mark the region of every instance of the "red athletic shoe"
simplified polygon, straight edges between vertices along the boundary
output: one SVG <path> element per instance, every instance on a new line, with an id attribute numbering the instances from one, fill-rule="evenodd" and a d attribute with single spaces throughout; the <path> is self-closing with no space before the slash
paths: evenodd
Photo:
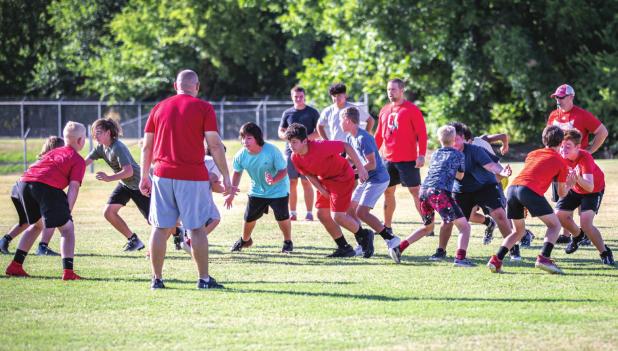
<path id="1" fill-rule="evenodd" d="M 490 259 L 488 263 L 487 262 L 487 267 L 494 273 L 499 273 L 501 272 L 502 262 L 496 255 L 493 255 Z"/>
<path id="2" fill-rule="evenodd" d="M 291 214 L 290 216 L 290 220 L 293 221 L 297 221 L 297 215 L 295 214 Z"/>
<path id="3" fill-rule="evenodd" d="M 28 275 L 23 268 L 22 264 L 20 264 L 14 261 L 11 261 L 5 272 L 7 276 L 24 277 L 29 277 L 29 273 Z"/>
<path id="4" fill-rule="evenodd" d="M 72 270 L 68 269 L 64 269 L 62 279 L 63 280 L 67 281 L 68 280 L 78 280 L 82 278 L 78 275 Z"/>
<path id="5" fill-rule="evenodd" d="M 549 273 L 562 274 L 563 274 L 562 269 L 558 268 L 554 261 L 548 258 L 541 255 L 538 255 L 535 263 L 535 267 L 545 271 Z"/>

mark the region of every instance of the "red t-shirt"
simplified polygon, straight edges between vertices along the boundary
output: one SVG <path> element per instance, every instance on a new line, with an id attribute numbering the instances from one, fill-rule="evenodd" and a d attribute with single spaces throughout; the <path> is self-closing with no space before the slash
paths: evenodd
<path id="1" fill-rule="evenodd" d="M 70 146 L 64 146 L 50 151 L 43 155 L 40 160 L 30 166 L 20 179 L 21 182 L 40 182 L 61 190 L 67 187 L 71 181 L 77 181 L 81 184 L 85 173 L 86 167 L 84 159 L 75 149 Z"/>
<path id="2" fill-rule="evenodd" d="M 557 109 L 551 112 L 547 124 L 548 126 L 553 125 L 558 126 L 564 131 L 575 128 L 582 134 L 581 147 L 583 148 L 587 148 L 589 144 L 589 134 L 593 133 L 602 123 L 591 113 L 577 106 L 573 106 L 571 110 L 567 112 Z"/>
<path id="3" fill-rule="evenodd" d="M 382 149 L 382 153 L 387 161 L 396 162 L 415 161 L 418 155 L 425 156 L 427 147 L 427 135 L 425 122 L 422 114 L 417 106 L 406 100 L 401 105 L 396 106 L 391 103 L 384 106 L 381 110 L 379 115 L 378 126 L 375 134 L 375 138 L 378 149 Z"/>
<path id="4" fill-rule="evenodd" d="M 527 187 L 541 196 L 543 196 L 556 176 L 558 182 L 565 182 L 568 174 L 568 167 L 566 163 L 559 153 L 552 149 L 548 148 L 543 148 L 530 152 L 527 156 L 525 160 L 524 168 L 514 180 L 512 185 L 522 185 Z"/>
<path id="5" fill-rule="evenodd" d="M 578 184 L 573 187 L 573 191 L 577 193 L 582 194 L 594 193 L 602 191 L 605 187 L 604 178 L 604 174 L 600 168 L 595 162 L 591 154 L 584 150 L 580 150 L 577 158 L 573 161 L 566 159 L 567 165 L 572 168 L 574 168 L 579 175 L 588 174 L 592 174 L 593 176 L 594 187 L 591 193 L 585 190 Z"/>
<path id="6" fill-rule="evenodd" d="M 340 141 L 329 141 L 322 140 L 318 141 L 308 141 L 308 152 L 303 156 L 292 152 L 291 160 L 298 171 L 303 175 L 312 175 L 317 177 L 325 186 L 329 191 L 333 191 L 332 186 L 340 182 L 349 182 L 354 180 L 354 171 L 346 159 L 340 155 L 344 150 L 344 143 Z"/>
<path id="7" fill-rule="evenodd" d="M 208 173 L 204 165 L 204 133 L 208 131 L 218 131 L 215 112 L 211 104 L 198 98 L 185 94 L 179 94 L 162 101 L 152 109 L 145 127 L 145 133 L 154 133 L 153 157 L 154 165 L 154 174 L 159 177 L 181 180 L 208 181 Z"/>

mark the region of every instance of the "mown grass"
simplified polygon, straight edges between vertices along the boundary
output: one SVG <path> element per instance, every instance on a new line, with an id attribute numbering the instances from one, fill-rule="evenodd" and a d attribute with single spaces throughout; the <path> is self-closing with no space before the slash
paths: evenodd
<path id="1" fill-rule="evenodd" d="M 543 229 L 538 220 L 530 220 L 530 226 L 537 236 L 532 249 L 524 249 L 521 263 L 505 262 L 505 274 L 491 274 L 483 265 L 499 245 L 499 239 L 487 246 L 481 245 L 483 227 L 474 225 L 469 255 L 479 266 L 471 269 L 453 268 L 450 262 L 427 262 L 437 243 L 437 237 L 425 238 L 406 251 L 401 265 L 392 263 L 382 242 L 376 241 L 377 255 L 370 259 L 325 259 L 334 246 L 319 223 L 297 222 L 293 224 L 294 254 L 278 254 L 282 239 L 272 215 L 265 216 L 255 228 L 253 248 L 232 255 L 227 250 L 240 234 L 245 197 L 241 195 L 231 210 L 222 209 L 222 197 L 215 197 L 223 216 L 222 224 L 211 236 L 211 275 L 227 287 L 219 291 L 196 291 L 194 264 L 184 252 L 175 251 L 170 241 L 164 273 L 168 290 L 150 291 L 150 268 L 144 252 L 128 254 L 120 252 L 125 240 L 102 217 L 101 210 L 114 185 L 97 181 L 87 173 L 74 213 L 77 231 L 76 270 L 86 279 L 67 283 L 60 280 L 61 264 L 58 258 L 29 256 L 24 267 L 34 277 L 26 279 L 0 277 L 0 349 L 12 350 L 31 349 L 142 349 L 277 350 L 282 349 L 319 350 L 411 350 L 422 349 L 451 350 L 510 349 L 593 350 L 618 348 L 618 293 L 618 270 L 602 266 L 594 249 L 586 246 L 573 255 L 565 255 L 560 245 L 554 252 L 554 258 L 567 274 L 561 276 L 549 275 L 533 268 L 534 259 L 540 248 Z M 605 198 L 597 222 L 609 245 L 618 249 L 618 230 L 614 224 L 618 214 L 618 161 L 600 161 L 608 177 Z M 400 188 L 394 229 L 404 236 L 420 224 L 408 194 Z M 0 176 L 0 193 L 8 200 L 0 202 L 0 228 L 4 233 L 17 218 L 7 192 L 17 176 Z M 148 239 L 149 227 L 131 203 L 121 214 L 142 238 Z M 4 269 L 12 257 L 0 255 L 0 268 Z M 229 158 L 239 142 L 227 142 Z M 246 191 L 249 179 L 244 175 L 241 190 Z M 55 249 L 60 246 L 56 235 L 50 245 Z M 455 243 L 451 241 L 448 252 L 452 258 Z M 514 164 L 516 174 L 522 165 Z"/>

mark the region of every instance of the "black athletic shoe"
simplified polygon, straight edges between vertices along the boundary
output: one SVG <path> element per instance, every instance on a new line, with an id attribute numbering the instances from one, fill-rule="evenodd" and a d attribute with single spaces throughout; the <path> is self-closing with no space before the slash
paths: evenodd
<path id="1" fill-rule="evenodd" d="M 355 235 L 357 241 L 362 248 L 363 252 L 363 258 L 370 258 L 374 253 L 374 240 L 375 234 L 372 230 L 366 229 L 362 229 L 360 234 L 357 236 Z"/>
<path id="2" fill-rule="evenodd" d="M 433 230 L 432 232 L 431 232 L 425 235 L 428 237 L 432 237 L 436 235 L 435 234 Z"/>
<path id="3" fill-rule="evenodd" d="M 601 259 L 603 264 L 608 265 L 614 266 L 615 264 L 612 251 L 611 250 L 608 246 L 605 246 L 606 251 L 600 254 Z"/>
<path id="4" fill-rule="evenodd" d="M 564 250 L 566 254 L 571 254 L 578 250 L 578 249 L 582 242 L 584 238 L 580 237 L 582 236 L 574 237 L 572 236 L 568 244 L 567 245 Z"/>
<path id="5" fill-rule="evenodd" d="M 234 244 L 233 244 L 230 250 L 232 252 L 239 252 L 243 249 L 241 248 L 246 248 L 250 247 L 253 243 L 252 238 L 248 238 L 250 239 L 248 241 L 244 241 L 241 236 Z"/>
<path id="6" fill-rule="evenodd" d="M 592 244 L 590 240 L 584 232 L 584 236 L 583 238 L 579 244 L 581 246 L 591 246 Z"/>
<path id="7" fill-rule="evenodd" d="M 0 238 L 0 253 L 5 254 L 10 254 L 9 249 L 8 251 L 9 243 L 9 242 L 5 237 L 1 237 L 3 238 Z"/>
<path id="8" fill-rule="evenodd" d="M 444 249 L 438 248 L 437 248 L 435 253 L 431 256 L 430 256 L 428 260 L 433 261 L 440 261 L 446 259 L 446 252 Z"/>
<path id="9" fill-rule="evenodd" d="M 529 248 L 530 247 L 532 242 L 535 237 L 533 233 L 529 230 L 527 229 L 525 230 L 525 234 L 522 238 L 520 242 L 520 246 L 523 247 Z"/>
<path id="10" fill-rule="evenodd" d="M 175 247 L 176 250 L 181 250 L 182 248 L 183 236 L 181 230 L 177 226 L 176 231 L 176 232 L 173 236 L 173 240 Z"/>
<path id="11" fill-rule="evenodd" d="M 283 246 L 281 252 L 284 253 L 289 253 L 293 251 L 293 243 L 290 239 L 290 241 L 284 241 Z"/>
<path id="12" fill-rule="evenodd" d="M 339 247 L 331 254 L 326 256 L 326 257 L 335 258 L 350 257 L 354 257 L 356 254 L 354 250 L 351 245 L 347 245 L 343 248 Z"/>
<path id="13" fill-rule="evenodd" d="M 486 245 L 490 244 L 493 239 L 493 233 L 496 227 L 496 222 L 492 219 L 494 218 L 489 217 L 489 223 L 486 227 L 484 233 L 483 244 Z"/>
<path id="14" fill-rule="evenodd" d="M 151 288 L 152 290 L 161 289 L 165 288 L 165 286 L 162 279 L 159 279 L 153 278 L 151 282 Z"/>
<path id="15" fill-rule="evenodd" d="M 565 235 L 559 235 L 558 239 L 557 239 L 556 243 L 561 244 L 568 244 L 570 241 L 570 237 Z"/>
<path id="16" fill-rule="evenodd" d="M 520 246 L 521 245 L 515 244 L 509 251 L 509 255 L 511 260 L 514 261 L 521 261 Z"/>
<path id="17" fill-rule="evenodd" d="M 224 286 L 216 282 L 214 278 L 209 276 L 209 281 L 207 282 L 202 279 L 199 279 L 197 283 L 197 289 L 222 289 L 225 287 Z"/>
<path id="18" fill-rule="evenodd" d="M 39 244 L 36 254 L 38 256 L 60 256 L 60 254 L 50 249 L 47 245 L 43 245 Z"/>
<path id="19" fill-rule="evenodd" d="M 128 252 L 137 251 L 141 250 L 145 248 L 145 246 L 141 240 L 136 236 L 134 236 L 129 239 L 128 239 L 123 251 Z"/>

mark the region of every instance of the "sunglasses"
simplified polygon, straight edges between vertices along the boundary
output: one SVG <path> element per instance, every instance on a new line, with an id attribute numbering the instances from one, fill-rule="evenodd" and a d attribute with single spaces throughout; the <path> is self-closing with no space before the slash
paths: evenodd
<path id="1" fill-rule="evenodd" d="M 564 96 L 555 96 L 555 98 L 561 100 L 571 95 L 566 95 Z"/>

